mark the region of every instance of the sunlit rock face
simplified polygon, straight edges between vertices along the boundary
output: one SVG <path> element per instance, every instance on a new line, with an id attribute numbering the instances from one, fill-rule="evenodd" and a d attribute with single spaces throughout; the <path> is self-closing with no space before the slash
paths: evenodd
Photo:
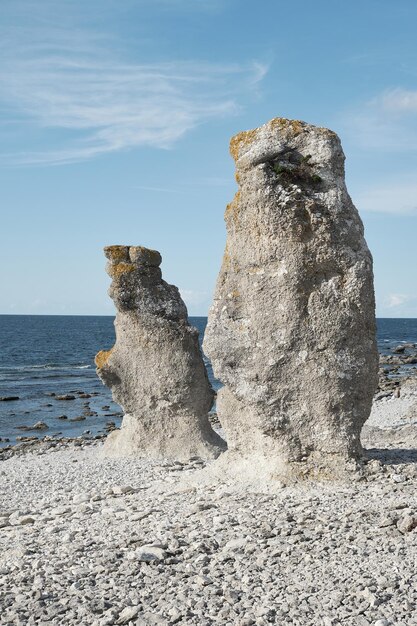
<path id="1" fill-rule="evenodd" d="M 116 306 L 117 312 L 115 321 L 116 343 L 110 351 L 100 351 L 96 357 L 97 372 L 102 381 L 112 389 L 114 400 L 121 405 L 125 413 L 121 429 L 109 435 L 104 446 L 105 454 L 111 456 L 138 456 L 150 458 L 162 458 L 187 459 L 193 456 L 208 458 L 217 456 L 224 447 L 224 442 L 212 429 L 208 420 L 208 412 L 212 406 L 214 394 L 208 379 L 198 342 L 198 331 L 189 324 L 186 307 L 176 287 L 163 282 L 160 269 L 161 257 L 159 252 L 140 247 L 112 246 L 104 248 L 108 260 L 107 271 L 112 279 L 109 294 Z"/>
<path id="2" fill-rule="evenodd" d="M 226 210 L 227 242 L 204 342 L 204 349 L 211 360 L 215 374 L 225 385 L 218 395 L 217 412 L 227 435 L 228 451 L 219 461 L 224 466 L 248 461 L 243 471 L 292 476 L 333 476 L 355 465 L 351 461 L 361 456 L 360 431 L 369 414 L 377 377 L 377 367 L 372 259 L 364 238 L 363 225 L 347 191 L 344 178 L 344 156 L 339 138 L 334 132 L 301 122 L 278 118 L 254 130 L 240 133 L 231 140 L 231 153 L 236 163 L 236 178 L 239 188 L 233 200 Z"/>

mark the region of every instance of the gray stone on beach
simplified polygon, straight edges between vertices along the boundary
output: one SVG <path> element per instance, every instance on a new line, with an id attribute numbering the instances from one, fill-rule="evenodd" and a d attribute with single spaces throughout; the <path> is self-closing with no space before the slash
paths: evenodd
<path id="1" fill-rule="evenodd" d="M 347 192 L 344 177 L 344 156 L 339 138 L 334 132 L 301 122 L 278 118 L 257 129 L 241 133 L 231 140 L 231 153 L 236 162 L 236 178 L 240 189 L 226 210 L 227 242 L 204 342 L 204 349 L 211 360 L 215 375 L 225 384 L 218 394 L 217 411 L 228 440 L 228 451 L 219 461 L 225 469 L 245 462 L 248 472 L 296 476 L 300 472 L 330 477 L 361 455 L 360 431 L 369 414 L 377 382 L 378 358 L 376 347 L 372 258 L 365 241 L 362 222 Z"/>
<path id="2" fill-rule="evenodd" d="M 397 527 L 401 533 L 407 533 L 413 531 L 417 526 L 417 516 L 413 515 L 409 513 L 405 513 L 397 522 Z"/>
<path id="3" fill-rule="evenodd" d="M 208 379 L 198 342 L 198 331 L 189 324 L 186 307 L 176 287 L 163 282 L 160 269 L 161 257 L 159 252 L 140 247 L 112 246 L 104 248 L 108 260 L 107 271 L 112 279 L 109 294 L 118 309 L 115 322 L 116 344 L 110 351 L 100 351 L 96 357 L 97 372 L 102 381 L 112 389 L 114 399 L 125 411 L 121 429 L 110 434 L 104 448 L 105 454 L 112 456 L 142 456 L 150 458 L 167 458 L 186 459 L 196 455 L 207 458 L 218 456 L 225 444 L 209 425 L 208 412 L 212 406 L 214 394 Z"/>
<path id="4" fill-rule="evenodd" d="M 121 624 L 129 623 L 132 620 L 138 615 L 140 608 L 141 607 L 135 606 L 131 606 L 129 607 L 125 607 L 122 611 L 119 616 L 118 623 Z"/>
<path id="5" fill-rule="evenodd" d="M 43 421 L 39 421 L 37 422 L 31 426 L 21 425 L 23 426 L 17 426 L 16 429 L 21 430 L 27 431 L 36 430 L 46 430 L 50 427 Z"/>
<path id="6" fill-rule="evenodd" d="M 134 552 L 135 556 L 139 561 L 150 562 L 157 560 L 163 560 L 166 555 L 166 551 L 159 546 L 145 545 L 137 549 L 135 553 Z"/>

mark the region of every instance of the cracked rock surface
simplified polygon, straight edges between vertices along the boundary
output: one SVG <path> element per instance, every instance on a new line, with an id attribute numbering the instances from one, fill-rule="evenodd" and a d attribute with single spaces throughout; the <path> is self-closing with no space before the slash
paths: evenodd
<path id="1" fill-rule="evenodd" d="M 257 129 L 241 133 L 231 139 L 231 153 L 236 163 L 236 177 L 239 189 L 226 211 L 227 241 L 204 341 L 204 349 L 212 363 L 215 376 L 225 384 L 218 395 L 217 411 L 228 440 L 228 451 L 219 459 L 220 471 L 234 471 L 236 475 L 297 476 L 307 470 L 318 477 L 331 476 L 353 466 L 361 454 L 360 431 L 369 414 L 378 374 L 378 357 L 376 345 L 372 259 L 364 238 L 362 222 L 347 192 L 344 177 L 344 156 L 339 138 L 330 130 L 278 117 Z"/>
<path id="2" fill-rule="evenodd" d="M 100 351 L 96 357 L 97 372 L 103 383 L 112 389 L 114 400 L 121 405 L 125 413 L 120 431 L 115 431 L 107 439 L 103 453 L 112 456 L 144 456 L 150 458 L 167 458 L 186 459 L 193 456 L 216 457 L 226 445 L 212 428 L 208 420 L 208 412 L 212 406 L 214 394 L 208 379 L 198 341 L 198 331 L 189 324 L 186 307 L 176 287 L 168 284 L 162 278 L 160 267 L 161 255 L 156 251 L 137 246 L 110 246 L 104 249 L 108 260 L 107 271 L 112 279 L 109 294 L 116 306 L 117 312 L 115 321 L 116 343 L 110 351 Z"/>

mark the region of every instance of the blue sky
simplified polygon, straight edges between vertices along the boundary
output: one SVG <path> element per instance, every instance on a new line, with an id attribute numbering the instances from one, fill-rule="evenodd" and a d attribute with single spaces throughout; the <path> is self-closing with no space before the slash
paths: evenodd
<path id="1" fill-rule="evenodd" d="M 179 286 L 191 315 L 207 314 L 225 243 L 224 209 L 235 193 L 233 164 L 227 150 L 230 137 L 241 130 L 254 128 L 279 115 L 333 128 L 340 135 L 345 149 L 348 188 L 364 220 L 368 243 L 374 256 L 378 316 L 417 317 L 416 263 L 417 219 L 417 5 L 413 0 L 289 1 L 205 0 L 2 0 L 0 8 L 0 187 L 2 213 L 0 259 L 2 270 L 0 313 L 73 314 L 113 314 L 113 305 L 107 295 L 108 280 L 102 246 L 112 244 L 146 245 L 162 252 L 164 279 Z"/>

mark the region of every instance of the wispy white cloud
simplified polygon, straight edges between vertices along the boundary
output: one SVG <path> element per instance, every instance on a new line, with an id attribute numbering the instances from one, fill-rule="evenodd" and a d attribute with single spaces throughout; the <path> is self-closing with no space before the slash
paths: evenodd
<path id="1" fill-rule="evenodd" d="M 417 113 L 417 90 L 407 90 L 398 88 L 387 91 L 380 97 L 379 101 L 385 111 L 397 113 Z"/>
<path id="2" fill-rule="evenodd" d="M 377 296 L 377 317 L 417 317 L 417 298 L 415 295 L 404 293 L 398 293 L 392 292 Z"/>
<path id="3" fill-rule="evenodd" d="M 185 302 L 188 308 L 194 310 L 199 308 L 201 309 L 208 308 L 209 301 L 211 297 L 211 293 L 205 291 L 201 291 L 184 288 L 179 288 L 181 296 Z"/>
<path id="4" fill-rule="evenodd" d="M 146 145 L 161 148 L 168 148 L 188 131 L 209 120 L 235 114 L 240 110 L 239 97 L 249 90 L 254 81 L 260 81 L 262 74 L 258 66 L 240 65 L 221 66 L 204 63 L 127 64 L 119 61 L 60 54 L 48 55 L 38 50 L 28 51 L 24 58 L 16 58 L 0 68 L 0 83 L 3 103 L 16 111 L 20 118 L 42 129 L 61 129 L 78 132 L 80 139 L 67 141 L 62 148 L 19 155 L 16 160 L 21 163 L 66 162 L 92 157 L 98 154 Z"/>
<path id="5" fill-rule="evenodd" d="M 406 303 L 410 300 L 410 296 L 409 296 L 405 294 L 396 294 L 392 293 L 394 294 L 389 294 L 386 299 L 385 304 L 386 308 L 396 308 Z"/>
<path id="6" fill-rule="evenodd" d="M 377 304 L 378 316 L 383 317 L 408 317 L 412 318 L 417 316 L 417 297 L 414 295 L 402 293 L 388 293 L 387 295 L 383 296 Z"/>
<path id="7" fill-rule="evenodd" d="M 402 215 L 417 215 L 417 182 L 411 182 L 408 180 L 402 180 L 394 179 L 387 183 L 369 187 L 354 195 L 355 204 L 360 211 L 373 212 Z"/>
<path id="8" fill-rule="evenodd" d="M 13 126 L 21 131 L 22 127 L 37 134 L 37 143 L 25 142 L 24 152 L 1 155 L 1 161 L 8 163 L 64 163 L 92 158 L 97 155 L 144 146 L 168 149 L 187 132 L 211 120 L 238 114 L 247 98 L 251 98 L 268 70 L 267 66 L 259 62 L 219 63 L 198 61 L 140 62 L 120 52 L 120 42 L 102 34 L 75 28 L 72 19 L 70 30 L 38 18 L 32 25 L 22 18 L 19 26 L 0 30 L 0 105 L 9 137 Z"/>
<path id="9" fill-rule="evenodd" d="M 417 183 L 415 155 L 413 153 L 417 152 L 417 91 L 396 88 L 388 89 L 366 102 L 345 113 L 340 125 L 344 135 L 354 147 L 358 147 L 379 158 L 387 152 L 390 156 L 390 168 L 387 175 L 381 177 L 381 181 L 377 183 L 366 183 L 353 194 L 355 203 L 360 211 L 409 216 L 417 216 Z"/>
<path id="10" fill-rule="evenodd" d="M 340 125 L 346 136 L 350 138 L 355 144 L 365 149 L 395 152 L 417 152 L 417 91 L 396 88 L 386 90 L 375 97 L 344 112 Z"/>

